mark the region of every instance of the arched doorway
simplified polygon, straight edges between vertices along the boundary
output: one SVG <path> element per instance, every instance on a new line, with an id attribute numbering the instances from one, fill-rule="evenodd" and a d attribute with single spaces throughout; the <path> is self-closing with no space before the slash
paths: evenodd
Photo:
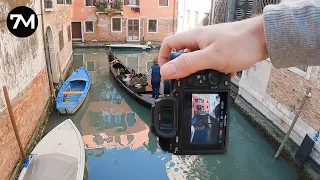
<path id="1" fill-rule="evenodd" d="M 48 56 L 47 58 L 48 58 L 50 62 L 50 66 L 52 67 L 48 68 L 52 71 L 50 72 L 52 76 L 53 83 L 59 84 L 59 80 L 60 76 L 57 66 L 58 68 L 58 65 L 56 59 L 54 47 L 53 34 L 52 29 L 49 27 L 47 27 L 46 32 L 46 43 L 45 48 L 46 46 L 46 52 Z"/>

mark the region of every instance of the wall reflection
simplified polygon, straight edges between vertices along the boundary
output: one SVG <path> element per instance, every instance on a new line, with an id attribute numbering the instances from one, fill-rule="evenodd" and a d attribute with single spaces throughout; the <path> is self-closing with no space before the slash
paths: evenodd
<path id="1" fill-rule="evenodd" d="M 128 147 L 133 150 L 139 147 L 149 143 L 149 137 L 148 135 L 150 130 L 147 124 L 134 112 L 130 108 L 127 103 L 123 100 L 119 94 L 112 90 L 110 96 L 113 101 L 91 102 L 88 107 L 86 112 L 82 118 L 81 123 L 83 138 L 84 143 L 87 149 L 92 149 L 106 147 L 107 149 L 111 149 L 115 147 L 121 149 Z M 116 94 L 112 94 L 113 91 Z"/>

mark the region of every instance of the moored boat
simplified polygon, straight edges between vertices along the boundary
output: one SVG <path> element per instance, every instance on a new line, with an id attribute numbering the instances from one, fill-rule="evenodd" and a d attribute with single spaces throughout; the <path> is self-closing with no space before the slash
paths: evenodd
<path id="1" fill-rule="evenodd" d="M 85 154 L 84 145 L 80 133 L 73 122 L 69 119 L 63 122 L 56 127 L 47 134 L 38 144 L 31 153 L 26 161 L 24 162 L 23 167 L 18 180 L 42 180 L 47 179 L 72 180 L 82 180 L 84 175 L 85 161 Z"/>
<path id="2" fill-rule="evenodd" d="M 75 71 L 63 84 L 61 87 L 57 96 L 56 107 L 62 115 L 63 114 L 74 114 L 79 108 L 82 104 L 86 97 L 90 87 L 90 82 L 91 82 L 89 73 L 88 72 L 84 67 L 81 67 Z"/>
<path id="3" fill-rule="evenodd" d="M 132 76 L 133 76 L 132 72 L 133 71 L 128 68 L 120 61 L 116 59 L 111 51 L 109 49 L 109 59 L 110 63 L 109 66 L 111 73 L 120 86 L 122 86 L 125 91 L 132 96 L 139 102 L 144 105 L 151 108 L 155 101 L 154 99 L 151 99 L 152 95 L 152 89 L 148 82 L 147 83 L 147 79 L 145 75 L 140 75 L 140 79 L 142 79 L 141 81 L 137 80 L 138 81 L 132 81 Z"/>

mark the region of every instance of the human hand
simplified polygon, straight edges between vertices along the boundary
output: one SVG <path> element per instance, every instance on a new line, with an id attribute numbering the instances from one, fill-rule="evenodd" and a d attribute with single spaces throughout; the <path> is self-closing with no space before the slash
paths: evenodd
<path id="1" fill-rule="evenodd" d="M 259 17 L 252 18 L 242 21 L 205 26 L 193 29 L 189 31 L 180 33 L 167 37 L 163 42 L 160 49 L 158 62 L 161 68 L 161 75 L 166 79 L 176 79 L 185 77 L 200 70 L 207 69 L 214 69 L 221 72 L 230 73 L 234 76 L 236 72 L 247 69 L 259 61 L 267 59 L 268 57 L 263 25 L 263 16 L 257 16 Z M 167 62 L 172 49 L 188 49 L 192 51 L 181 55 L 174 60 Z"/>

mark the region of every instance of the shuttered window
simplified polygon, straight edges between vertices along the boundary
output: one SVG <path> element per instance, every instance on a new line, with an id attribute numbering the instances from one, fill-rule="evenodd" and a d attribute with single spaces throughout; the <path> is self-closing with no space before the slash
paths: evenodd
<path id="1" fill-rule="evenodd" d="M 153 32 L 151 33 L 157 32 L 157 27 L 158 29 L 157 25 L 157 21 L 159 20 L 153 20 L 149 19 L 148 24 L 148 32 Z"/>
<path id="2" fill-rule="evenodd" d="M 187 14 L 186 17 L 187 15 L 186 19 L 188 25 L 190 22 L 190 10 L 187 10 Z"/>
<path id="3" fill-rule="evenodd" d="M 71 39 L 71 28 L 70 24 L 67 28 L 68 40 L 69 42 Z"/>
<path id="4" fill-rule="evenodd" d="M 123 19 L 114 17 L 112 19 L 112 31 L 122 31 L 122 25 L 121 20 Z"/>
<path id="5" fill-rule="evenodd" d="M 89 6 L 94 6 L 96 1 L 97 0 L 85 0 L 86 4 L 84 5 Z"/>
<path id="6" fill-rule="evenodd" d="M 57 4 L 64 4 L 64 0 L 57 0 Z"/>
<path id="7" fill-rule="evenodd" d="M 59 39 L 60 51 L 63 49 L 64 45 L 63 31 L 64 30 L 60 30 L 59 33 Z"/>
<path id="8" fill-rule="evenodd" d="M 169 0 L 159 0 L 159 6 L 169 6 Z"/>
<path id="9" fill-rule="evenodd" d="M 196 10 L 195 12 L 194 25 L 194 27 L 197 27 L 198 25 L 198 20 L 199 14 Z"/>

